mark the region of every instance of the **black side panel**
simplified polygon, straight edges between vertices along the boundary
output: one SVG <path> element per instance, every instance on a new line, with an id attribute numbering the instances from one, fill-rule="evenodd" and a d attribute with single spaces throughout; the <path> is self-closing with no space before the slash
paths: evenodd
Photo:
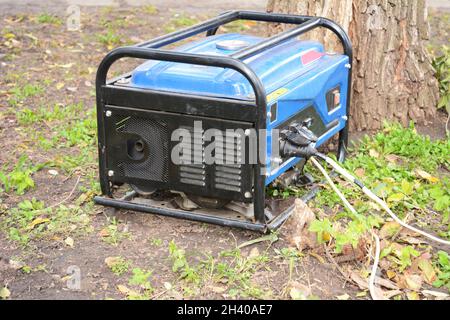
<path id="1" fill-rule="evenodd" d="M 254 199 L 245 197 L 245 193 L 252 190 L 251 166 L 245 161 L 241 164 L 205 164 L 204 159 L 204 149 L 211 141 L 204 141 L 202 136 L 193 135 L 194 123 L 201 124 L 202 130 L 215 129 L 222 134 L 228 129 L 241 131 L 253 126 L 249 123 L 190 116 L 172 113 L 153 111 L 146 111 L 130 108 L 117 107 L 109 105 L 105 108 L 110 116 L 105 117 L 107 163 L 107 171 L 114 171 L 109 178 L 113 183 L 127 183 L 141 186 L 180 191 L 200 195 L 248 202 Z M 177 129 L 183 129 L 192 133 L 192 141 L 187 147 L 191 151 L 191 155 L 182 154 L 181 161 L 195 160 L 195 163 L 173 163 L 171 159 L 171 152 L 180 141 L 171 141 L 172 132 Z M 247 152 L 241 150 L 246 144 L 233 139 L 233 145 L 224 151 L 224 155 L 234 154 L 234 159 L 240 156 L 247 156 Z"/>

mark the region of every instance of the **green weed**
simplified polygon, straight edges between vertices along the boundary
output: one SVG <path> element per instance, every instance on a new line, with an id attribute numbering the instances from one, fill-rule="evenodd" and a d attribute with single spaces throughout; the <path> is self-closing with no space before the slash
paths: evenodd
<path id="1" fill-rule="evenodd" d="M 143 12 L 147 13 L 148 14 L 153 15 L 157 13 L 158 13 L 158 9 L 153 5 L 149 4 L 151 5 L 146 5 L 142 7 Z"/>
<path id="2" fill-rule="evenodd" d="M 121 257 L 119 257 L 114 263 L 109 266 L 111 270 L 115 275 L 119 276 L 127 272 L 128 272 L 130 265 L 130 261 L 127 260 Z"/>
<path id="3" fill-rule="evenodd" d="M 150 278 L 152 274 L 152 271 L 144 270 L 140 268 L 134 268 L 132 271 L 133 275 L 129 280 L 129 285 L 139 286 L 140 292 L 131 291 L 128 295 L 128 300 L 149 300 L 154 290 L 150 281 Z"/>
<path id="4" fill-rule="evenodd" d="M 20 125 L 28 125 L 36 123 L 41 123 L 42 121 L 46 121 L 50 122 L 55 121 L 67 121 L 67 119 L 72 119 L 78 117 L 83 108 L 82 102 L 77 104 L 70 104 L 66 106 L 63 106 L 59 104 L 56 104 L 52 107 L 43 106 L 36 110 L 25 108 L 15 111 L 16 117 Z"/>
<path id="5" fill-rule="evenodd" d="M 176 14 L 164 27 L 165 31 L 169 33 L 184 28 L 191 26 L 199 22 L 200 21 L 196 18 L 191 16 L 187 16 L 186 14 Z"/>
<path id="6" fill-rule="evenodd" d="M 224 32 L 231 33 L 240 33 L 246 31 L 250 29 L 255 25 L 256 25 L 256 22 L 252 21 L 241 20 L 237 20 L 225 25 L 222 27 Z"/>
<path id="7" fill-rule="evenodd" d="M 115 218 L 111 218 L 109 222 L 109 225 L 105 227 L 102 231 L 102 240 L 105 242 L 114 246 L 116 246 L 122 241 L 131 237 L 131 233 L 122 231 L 119 228 L 119 223 Z"/>
<path id="8" fill-rule="evenodd" d="M 68 207 L 61 205 L 56 208 L 46 208 L 44 202 L 33 199 L 31 200 L 25 200 L 19 203 L 16 207 L 11 209 L 2 221 L 1 219 L 0 225 L 3 230 L 7 230 L 9 238 L 25 246 L 32 240 L 37 239 L 47 239 L 64 238 L 68 234 L 84 234 L 91 231 L 90 220 L 89 216 L 79 207 Z"/>
<path id="9" fill-rule="evenodd" d="M 98 36 L 98 41 L 102 44 L 106 46 L 109 50 L 116 46 L 120 45 L 122 43 L 121 40 L 120 36 L 117 34 L 111 29 L 109 29 L 106 33 L 99 35 Z"/>
<path id="10" fill-rule="evenodd" d="M 32 178 L 32 174 L 37 171 L 40 167 L 30 165 L 28 157 L 25 155 L 23 155 L 12 170 L 8 172 L 6 169 L 0 170 L 0 185 L 2 189 L 6 192 L 14 191 L 20 195 L 24 194 L 27 190 L 35 186 L 34 180 Z"/>
<path id="11" fill-rule="evenodd" d="M 41 13 L 37 18 L 38 23 L 47 24 L 58 25 L 56 26 L 62 25 L 62 19 L 54 15 L 47 13 Z"/>
<path id="12" fill-rule="evenodd" d="M 172 271 L 180 274 L 181 278 L 194 283 L 200 283 L 200 277 L 195 268 L 191 268 L 186 258 L 184 249 L 179 249 L 173 240 L 169 243 L 169 255 L 172 261 Z"/>
<path id="13" fill-rule="evenodd" d="M 10 90 L 11 97 L 8 100 L 9 105 L 13 107 L 17 107 L 20 104 L 24 103 L 24 102 L 27 98 L 35 96 L 43 93 L 45 91 L 44 90 L 40 85 L 26 84 L 23 86 L 17 86 Z"/>
<path id="14" fill-rule="evenodd" d="M 149 239 L 150 243 L 154 246 L 158 247 L 162 245 L 163 243 L 162 239 L 156 238 L 152 239 Z"/>
<path id="15" fill-rule="evenodd" d="M 436 77 L 439 83 L 440 99 L 437 107 L 438 109 L 443 108 L 450 114 L 450 47 L 444 45 L 442 48 L 442 54 L 436 57 L 432 60 L 432 64 L 436 72 Z"/>
<path id="16" fill-rule="evenodd" d="M 436 265 L 439 271 L 438 274 L 438 278 L 433 284 L 434 286 L 439 288 L 442 287 L 446 287 L 450 293 L 450 257 L 448 253 L 444 251 L 438 251 L 437 255 L 438 257 Z"/>

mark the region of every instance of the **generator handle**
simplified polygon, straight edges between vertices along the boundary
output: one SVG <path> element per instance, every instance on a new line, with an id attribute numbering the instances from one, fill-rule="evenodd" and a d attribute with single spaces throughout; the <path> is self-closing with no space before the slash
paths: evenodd
<path id="1" fill-rule="evenodd" d="M 327 18 L 301 15 L 297 15 L 278 13 L 270 13 L 250 11 L 238 11 L 238 16 L 237 20 L 241 19 L 245 20 L 267 22 L 275 23 L 300 25 L 305 24 L 304 31 L 300 31 L 300 34 L 311 30 L 318 27 L 323 27 L 333 32 L 338 38 L 342 44 L 344 50 L 344 54 L 348 56 L 351 62 L 352 58 L 352 44 L 347 34 L 343 29 L 343 28 L 333 21 Z M 271 39 L 270 45 L 265 46 L 263 50 L 272 47 L 273 40 L 279 37 L 285 37 L 285 34 L 290 31 L 295 33 L 288 38 L 291 38 L 297 36 L 297 28 L 295 28 L 283 33 L 278 34 L 260 43 L 268 42 Z M 312 20 L 314 21 L 312 26 L 307 23 Z M 252 46 L 242 51 L 250 50 Z M 284 41 L 279 41 L 275 45 L 279 43 Z"/>
<path id="2" fill-rule="evenodd" d="M 98 69 L 96 79 L 96 87 L 99 89 L 106 84 L 108 72 L 113 63 L 120 59 L 127 57 L 131 58 L 144 59 L 173 62 L 232 69 L 243 75 L 249 82 L 254 90 L 256 106 L 266 106 L 266 96 L 265 89 L 260 79 L 248 65 L 237 59 L 231 57 L 188 53 L 148 48 L 144 48 L 133 46 L 127 46 L 115 49 L 108 53 L 101 62 Z M 265 115 L 264 108 L 261 113 Z"/>
<path id="3" fill-rule="evenodd" d="M 331 20 L 326 18 L 302 15 L 296 15 L 277 13 L 271 13 L 251 11 L 229 11 L 223 13 L 216 17 L 206 21 L 184 29 L 162 36 L 156 38 L 152 40 L 140 43 L 134 46 L 144 48 L 160 48 L 167 45 L 172 44 L 204 32 L 209 36 L 214 35 L 220 26 L 224 25 L 237 20 L 258 21 L 276 23 L 301 25 L 298 27 L 276 35 L 256 45 L 258 49 L 251 47 L 234 54 L 240 58 L 252 55 L 281 43 L 289 39 L 311 30 L 317 27 L 322 27 L 330 30 L 338 37 L 343 46 L 344 52 L 352 61 L 352 46 L 349 38 L 345 31 L 338 24 Z M 302 23 L 305 26 L 301 27 Z"/>

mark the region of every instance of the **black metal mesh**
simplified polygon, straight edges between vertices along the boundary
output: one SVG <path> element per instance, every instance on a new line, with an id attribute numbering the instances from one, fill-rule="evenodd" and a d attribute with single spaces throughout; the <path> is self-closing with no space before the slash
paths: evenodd
<path id="1" fill-rule="evenodd" d="M 132 160 L 124 161 L 118 165 L 124 176 L 154 181 L 168 182 L 168 174 L 169 150 L 168 152 L 169 144 L 167 130 L 165 123 L 151 119 L 130 116 L 119 119 L 116 123 L 118 132 L 129 133 L 138 135 L 144 140 L 147 145 L 149 156 L 142 162 L 137 162 Z"/>

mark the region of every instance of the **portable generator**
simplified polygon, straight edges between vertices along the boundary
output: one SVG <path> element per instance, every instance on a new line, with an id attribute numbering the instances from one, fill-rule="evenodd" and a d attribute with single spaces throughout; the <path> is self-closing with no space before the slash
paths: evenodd
<path id="1" fill-rule="evenodd" d="M 293 202 L 285 206 L 270 205 L 266 198 L 266 186 L 282 179 L 288 183 L 301 184 L 304 179 L 302 169 L 308 154 L 300 158 L 298 152 L 289 152 L 293 148 L 316 148 L 338 134 L 338 161 L 344 161 L 348 134 L 348 113 L 350 102 L 352 51 L 348 36 L 337 24 L 327 18 L 244 11 L 233 11 L 180 31 L 132 46 L 118 48 L 110 52 L 103 60 L 98 69 L 96 82 L 100 184 L 103 195 L 95 198 L 96 204 L 265 232 L 279 227 L 290 215 L 294 207 Z M 217 34 L 219 27 L 236 20 L 248 20 L 295 25 L 291 29 L 267 38 L 238 34 Z M 332 31 L 342 43 L 343 55 L 326 51 L 323 44 L 314 41 L 298 40 L 299 36 L 316 28 L 325 28 Z M 112 64 L 123 57 L 148 60 L 129 73 L 107 80 L 107 74 Z M 169 50 L 159 49 L 205 32 L 206 37 Z"/>

